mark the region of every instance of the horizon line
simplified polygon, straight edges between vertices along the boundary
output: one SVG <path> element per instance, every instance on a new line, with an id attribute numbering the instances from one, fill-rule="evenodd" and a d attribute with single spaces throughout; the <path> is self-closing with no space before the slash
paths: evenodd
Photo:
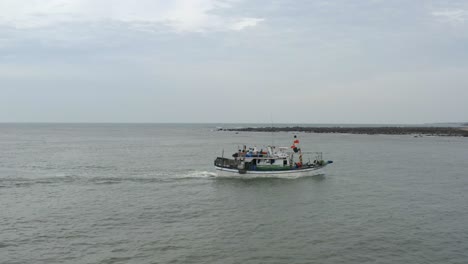
<path id="1" fill-rule="evenodd" d="M 107 121 L 101 122 L 58 122 L 36 121 L 32 122 L 28 121 L 24 121 L 4 122 L 0 121 L 0 124 L 219 124 L 265 124 L 269 125 L 282 124 L 288 124 L 292 125 L 299 124 L 324 125 L 360 125 L 358 124 L 367 125 L 417 125 L 440 124 L 468 124 L 468 121 L 462 121 L 434 122 L 412 123 L 361 123 L 357 122 L 343 123 L 322 123 L 318 122 L 314 123 L 304 122 L 278 122 L 273 124 L 269 122 L 105 122 Z"/>

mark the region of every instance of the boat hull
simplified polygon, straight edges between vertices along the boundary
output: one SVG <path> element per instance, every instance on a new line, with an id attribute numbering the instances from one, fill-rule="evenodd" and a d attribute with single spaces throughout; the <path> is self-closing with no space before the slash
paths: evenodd
<path id="1" fill-rule="evenodd" d="M 253 178 L 257 178 L 262 177 L 267 178 L 271 178 L 275 177 L 280 178 L 294 178 L 320 175 L 324 174 L 324 167 L 316 168 L 298 169 L 292 170 L 270 171 L 246 171 L 241 173 L 236 169 L 232 169 L 215 166 L 216 170 L 218 176 L 223 177 L 234 177 Z"/>

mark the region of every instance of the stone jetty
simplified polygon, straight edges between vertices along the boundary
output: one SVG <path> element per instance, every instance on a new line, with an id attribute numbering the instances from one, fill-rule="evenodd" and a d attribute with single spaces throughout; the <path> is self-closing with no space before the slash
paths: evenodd
<path id="1" fill-rule="evenodd" d="M 457 127 L 380 127 L 339 127 L 341 126 L 333 127 L 308 127 L 294 126 L 292 127 L 258 127 L 236 128 L 230 128 L 218 129 L 224 131 L 251 132 L 294 132 L 317 133 L 335 133 L 358 134 L 376 135 L 380 134 L 387 135 L 404 135 L 427 136 L 455 136 L 468 137 L 468 130 Z"/>

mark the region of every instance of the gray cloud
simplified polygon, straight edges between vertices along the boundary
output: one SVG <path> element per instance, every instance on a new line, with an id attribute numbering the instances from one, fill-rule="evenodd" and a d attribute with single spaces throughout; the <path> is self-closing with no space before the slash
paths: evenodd
<path id="1" fill-rule="evenodd" d="M 466 97 L 468 58 L 466 47 L 468 43 L 467 23 L 450 24 L 433 14 L 447 10 L 466 10 L 463 1 L 456 2 L 434 1 L 429 5 L 423 1 L 362 1 L 358 2 L 340 1 L 200 1 L 192 12 L 217 19 L 205 19 L 180 12 L 178 17 L 202 26 L 192 30 L 181 30 L 160 19 L 149 19 L 144 11 L 138 19 L 128 19 L 119 13 L 105 16 L 110 7 L 97 7 L 90 19 L 76 18 L 66 21 L 48 18 L 49 24 L 23 27 L 10 23 L 0 23 L 0 90 L 4 96 L 0 97 L 0 121 L 111 122 L 270 122 L 270 113 L 276 122 L 357 123 L 415 123 L 441 121 L 466 120 L 467 107 L 461 100 Z M 178 10 L 170 6 L 161 6 L 161 10 Z M 251 114 L 259 109 L 261 114 Z"/>

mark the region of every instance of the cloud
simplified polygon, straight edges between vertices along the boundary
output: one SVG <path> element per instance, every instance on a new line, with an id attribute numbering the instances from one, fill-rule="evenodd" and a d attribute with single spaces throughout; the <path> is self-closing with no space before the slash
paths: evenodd
<path id="1" fill-rule="evenodd" d="M 261 18 L 243 18 L 236 22 L 234 23 L 229 27 L 233 30 L 239 31 L 244 29 L 248 27 L 253 27 L 257 25 L 259 23 L 265 20 Z"/>
<path id="2" fill-rule="evenodd" d="M 436 11 L 432 12 L 431 14 L 439 20 L 443 22 L 447 22 L 454 25 L 459 24 L 461 24 L 468 20 L 468 11 L 461 9 L 448 9 L 450 10 Z"/>
<path id="3" fill-rule="evenodd" d="M 0 5 L 0 25 L 12 26 L 18 29 L 33 29 L 58 26 L 65 23 L 79 23 L 107 21 L 115 21 L 138 25 L 134 28 L 143 28 L 149 31 L 152 26 L 157 30 L 162 25 L 173 31 L 180 32 L 195 32 L 241 30 L 254 26 L 263 19 L 248 17 L 223 16 L 216 13 L 228 9 L 232 9 L 240 0 L 176 0 L 172 1 L 160 0 L 141 0 L 137 1 L 125 0 L 102 0 L 98 1 L 88 0 L 1 0 Z"/>

